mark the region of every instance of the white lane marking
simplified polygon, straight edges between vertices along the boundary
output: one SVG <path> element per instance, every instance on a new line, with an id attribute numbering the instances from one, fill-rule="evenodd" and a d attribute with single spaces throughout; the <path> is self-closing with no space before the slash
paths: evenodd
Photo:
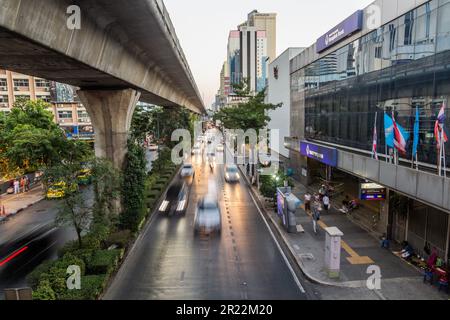
<path id="1" fill-rule="evenodd" d="M 250 190 L 248 190 L 249 193 L 260 215 L 264 222 L 272 237 L 272 238 L 276 244 L 277 247 L 290 271 L 292 276 L 293 276 L 294 280 L 302 293 L 305 294 L 306 292 L 299 280 L 288 260 L 281 248 L 267 221 L 256 202 Z"/>

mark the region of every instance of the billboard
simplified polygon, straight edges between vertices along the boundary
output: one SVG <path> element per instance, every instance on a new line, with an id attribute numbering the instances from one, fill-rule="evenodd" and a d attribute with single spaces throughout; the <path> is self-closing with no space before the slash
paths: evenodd
<path id="1" fill-rule="evenodd" d="M 386 198 L 387 191 L 386 187 L 379 185 L 375 183 L 361 183 L 360 190 L 360 199 L 364 201 L 378 201 L 385 200 Z"/>
<path id="2" fill-rule="evenodd" d="M 325 147 L 308 142 L 304 141 L 300 141 L 300 152 L 302 155 L 320 162 L 333 167 L 337 167 L 338 163 L 338 150 L 334 148 Z"/>
<path id="3" fill-rule="evenodd" d="M 358 31 L 362 30 L 363 22 L 363 10 L 359 10 L 353 14 L 345 20 L 325 34 L 318 39 L 316 43 L 316 50 L 318 54 L 333 46 L 354 33 Z"/>

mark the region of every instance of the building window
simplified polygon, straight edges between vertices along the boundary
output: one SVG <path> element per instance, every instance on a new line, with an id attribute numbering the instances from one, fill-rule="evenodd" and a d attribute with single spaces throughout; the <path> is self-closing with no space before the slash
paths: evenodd
<path id="1" fill-rule="evenodd" d="M 0 79 L 0 90 L 2 91 L 6 91 L 7 89 L 7 80 L 5 79 Z"/>
<path id="2" fill-rule="evenodd" d="M 58 111 L 58 118 L 61 119 L 72 119 L 72 111 Z"/>
<path id="3" fill-rule="evenodd" d="M 9 102 L 8 95 L 0 95 L 0 103 L 7 103 Z"/>
<path id="4" fill-rule="evenodd" d="M 16 95 L 15 97 L 15 101 L 22 100 L 31 100 L 31 97 L 28 95 Z"/>
<path id="5" fill-rule="evenodd" d="M 28 89 L 29 85 L 29 80 L 27 79 L 14 79 L 14 87 L 27 87 Z"/>
<path id="6" fill-rule="evenodd" d="M 37 88 L 45 88 L 50 86 L 50 82 L 48 80 L 40 79 L 35 79 L 35 83 Z"/>
<path id="7" fill-rule="evenodd" d="M 41 96 L 37 95 L 36 97 L 39 101 L 39 99 L 44 101 L 45 102 L 50 103 L 50 97 L 49 95 L 45 95 Z"/>

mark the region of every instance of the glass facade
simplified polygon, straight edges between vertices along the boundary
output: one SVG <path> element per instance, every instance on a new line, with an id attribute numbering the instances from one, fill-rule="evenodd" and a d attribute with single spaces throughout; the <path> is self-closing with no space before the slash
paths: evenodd
<path id="1" fill-rule="evenodd" d="M 434 135 L 434 124 L 442 104 L 445 103 L 447 116 L 446 131 L 450 134 L 450 0 L 432 0 L 336 51 L 293 73 L 291 77 L 292 83 L 291 87 L 294 107 L 299 100 L 304 101 L 305 115 L 305 136 L 309 138 L 364 150 L 371 151 L 375 116 L 378 112 L 377 128 L 379 153 L 385 153 L 383 113 L 395 114 L 398 123 L 412 134 L 408 142 L 406 159 L 411 159 L 413 129 L 414 125 L 416 108 L 419 108 L 421 126 L 420 135 L 419 160 L 433 165 L 437 163 L 436 141 Z M 447 157 L 450 157 L 450 146 L 447 146 Z"/>

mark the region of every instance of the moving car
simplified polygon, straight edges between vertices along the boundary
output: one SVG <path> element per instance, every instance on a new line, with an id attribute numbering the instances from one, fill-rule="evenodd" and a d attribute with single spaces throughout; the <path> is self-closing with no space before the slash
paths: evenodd
<path id="1" fill-rule="evenodd" d="M 225 181 L 229 183 L 235 182 L 239 182 L 240 178 L 238 167 L 236 165 L 232 164 L 233 165 L 227 165 L 225 168 Z"/>
<path id="2" fill-rule="evenodd" d="M 192 164 L 187 163 L 185 164 L 184 164 L 182 168 L 180 173 L 181 177 L 185 178 L 187 177 L 191 177 L 195 176 L 195 172 L 194 168 Z"/>
<path id="3" fill-rule="evenodd" d="M 189 187 L 186 182 L 181 182 L 181 181 L 173 184 L 168 190 L 166 194 L 165 200 L 161 204 L 159 210 L 161 213 L 174 214 L 172 213 L 180 214 L 184 214 L 187 208 L 189 199 Z"/>
<path id="4" fill-rule="evenodd" d="M 202 151 L 201 147 L 199 143 L 197 143 L 197 145 L 196 143 L 192 149 L 192 155 L 198 155 L 202 153 Z"/>
<path id="5" fill-rule="evenodd" d="M 77 192 L 78 190 L 78 186 L 77 184 L 73 184 L 69 187 L 67 187 L 65 182 L 57 182 L 59 183 L 54 183 L 49 186 L 46 194 L 46 198 L 49 199 L 55 199 L 64 198 L 68 192 L 70 193 Z"/>
<path id="6" fill-rule="evenodd" d="M 211 196 L 207 196 L 202 198 L 198 203 L 194 220 L 194 232 L 199 233 L 210 234 L 214 232 L 221 233 L 222 224 L 221 221 L 221 213 L 218 202 L 216 198 Z"/>

